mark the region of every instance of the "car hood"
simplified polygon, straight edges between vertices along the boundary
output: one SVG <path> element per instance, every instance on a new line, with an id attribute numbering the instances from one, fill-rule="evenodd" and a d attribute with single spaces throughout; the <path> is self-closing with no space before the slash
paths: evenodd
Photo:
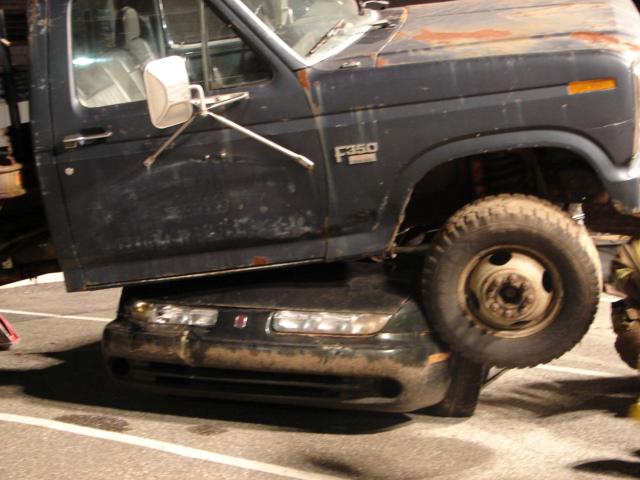
<path id="1" fill-rule="evenodd" d="M 311 266 L 204 278 L 187 281 L 135 286 L 126 288 L 126 297 L 138 300 L 159 301 L 184 305 L 271 310 L 297 310 L 395 314 L 412 297 L 417 297 L 419 293 L 412 287 L 419 282 L 409 281 L 418 273 L 412 270 L 394 276 L 386 272 L 382 264 L 353 262 L 348 264 L 315 265 Z"/>
<path id="2" fill-rule="evenodd" d="M 603 49 L 629 53 L 634 56 L 640 53 L 640 18 L 631 0 L 590 0 L 580 1 L 558 0 L 504 0 L 487 2 L 483 0 L 460 0 L 452 2 L 407 7 L 399 23 L 399 28 L 391 38 L 377 53 L 377 65 L 382 66 L 421 62 L 427 57 L 431 60 L 441 60 L 574 50 Z"/>

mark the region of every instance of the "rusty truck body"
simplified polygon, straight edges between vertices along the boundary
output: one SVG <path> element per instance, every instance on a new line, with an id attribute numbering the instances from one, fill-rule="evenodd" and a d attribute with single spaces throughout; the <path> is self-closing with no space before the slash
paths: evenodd
<path id="1" fill-rule="evenodd" d="M 572 347 L 584 335 L 595 313 L 601 284 L 599 259 L 587 231 L 565 212 L 570 204 L 608 201 L 620 216 L 640 212 L 640 62 L 640 16 L 628 0 L 504 0 L 492 2 L 469 0 L 384 9 L 386 3 L 327 0 L 191 0 L 33 0 L 30 12 L 30 149 L 16 145 L 26 193 L 6 188 L 1 215 L 3 278 L 10 279 L 59 264 L 70 291 L 147 284 L 243 271 L 362 259 L 382 261 L 416 250 L 426 252 L 420 289 L 425 316 L 445 342 L 475 361 L 514 367 L 549 361 Z M 18 181 L 15 168 L 3 178 Z"/>

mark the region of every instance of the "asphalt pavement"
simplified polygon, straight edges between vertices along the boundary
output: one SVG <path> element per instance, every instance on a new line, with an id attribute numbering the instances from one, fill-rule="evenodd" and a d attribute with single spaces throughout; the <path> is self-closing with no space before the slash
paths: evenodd
<path id="1" fill-rule="evenodd" d="M 625 417 L 627 409 L 639 392 L 638 375 L 619 360 L 613 348 L 614 336 L 610 329 L 609 304 L 602 302 L 599 315 L 585 340 L 571 352 L 548 366 L 507 372 L 484 389 L 475 417 L 468 419 L 433 418 L 421 412 L 409 414 L 374 414 L 169 397 L 128 390 L 111 383 L 102 366 L 99 341 L 104 324 L 114 316 L 119 290 L 67 294 L 61 282 L 0 290 L 0 313 L 10 320 L 22 337 L 19 346 L 0 354 L 0 479 L 259 479 L 292 478 L 313 480 L 342 478 L 379 479 L 579 479 L 640 478 L 640 424 Z"/>

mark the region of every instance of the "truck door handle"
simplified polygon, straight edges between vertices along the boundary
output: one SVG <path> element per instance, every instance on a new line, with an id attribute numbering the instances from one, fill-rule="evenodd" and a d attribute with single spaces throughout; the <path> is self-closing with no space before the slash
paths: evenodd
<path id="1" fill-rule="evenodd" d="M 89 133 L 81 133 L 71 134 L 64 137 L 63 140 L 64 147 L 67 149 L 71 149 L 86 145 L 95 141 L 106 139 L 112 136 L 112 131 L 105 130 Z"/>

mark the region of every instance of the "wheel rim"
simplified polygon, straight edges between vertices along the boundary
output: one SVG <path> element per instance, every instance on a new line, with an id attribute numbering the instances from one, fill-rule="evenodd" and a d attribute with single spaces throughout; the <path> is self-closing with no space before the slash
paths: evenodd
<path id="1" fill-rule="evenodd" d="M 524 337 L 540 331 L 552 323 L 561 305 L 564 294 L 561 278 L 556 268 L 539 253 L 519 247 L 500 246 L 480 253 L 474 257 L 463 273 L 459 295 L 461 305 L 467 317 L 477 326 L 487 333 L 504 337 Z"/>

